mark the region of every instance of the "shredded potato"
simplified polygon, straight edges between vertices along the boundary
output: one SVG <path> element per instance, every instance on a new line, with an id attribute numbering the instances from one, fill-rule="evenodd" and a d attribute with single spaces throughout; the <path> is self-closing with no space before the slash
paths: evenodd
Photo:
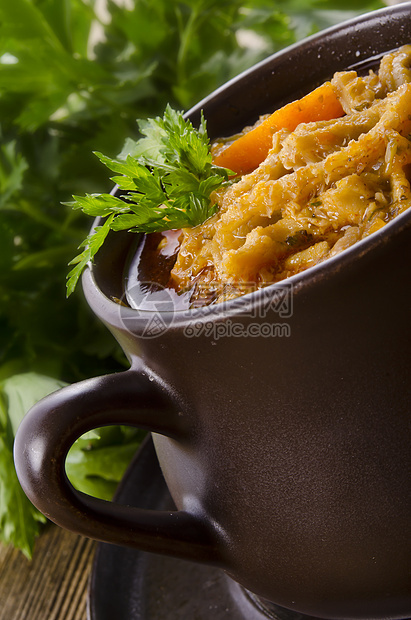
<path id="1" fill-rule="evenodd" d="M 410 206 L 410 185 L 407 175 L 408 166 L 411 162 L 411 44 L 382 58 L 378 75 L 372 71 L 365 77 L 358 76 L 353 70 L 334 74 L 331 84 L 345 114 L 335 119 L 301 123 L 292 131 L 283 128 L 274 133 L 268 155 L 257 168 L 214 196 L 219 208 L 218 213 L 199 227 L 183 230 L 183 239 L 172 273 L 173 284 L 178 291 L 193 290 L 193 299 L 219 302 L 284 279 L 323 261 L 383 227 Z"/>

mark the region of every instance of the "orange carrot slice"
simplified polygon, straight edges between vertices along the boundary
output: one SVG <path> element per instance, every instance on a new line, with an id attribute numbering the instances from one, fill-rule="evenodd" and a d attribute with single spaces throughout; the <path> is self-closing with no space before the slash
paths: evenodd
<path id="1" fill-rule="evenodd" d="M 239 174 L 246 174 L 255 169 L 266 157 L 272 145 L 273 134 L 280 129 L 284 128 L 293 131 L 300 123 L 324 120 L 328 120 L 342 116 L 344 111 L 336 95 L 330 82 L 326 82 L 299 100 L 292 102 L 277 110 L 253 129 L 241 136 L 221 151 L 213 160 L 216 165 L 228 168 Z"/>

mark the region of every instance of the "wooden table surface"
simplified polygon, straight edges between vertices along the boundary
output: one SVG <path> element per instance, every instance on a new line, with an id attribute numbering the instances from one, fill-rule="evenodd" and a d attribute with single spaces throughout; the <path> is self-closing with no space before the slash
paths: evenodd
<path id="1" fill-rule="evenodd" d="M 23 554 L 12 548 L 0 545 L 0 620 L 87 620 L 87 590 L 96 543 L 92 541 L 64 530 L 49 523 L 37 541 L 32 561 L 27 560 Z"/>

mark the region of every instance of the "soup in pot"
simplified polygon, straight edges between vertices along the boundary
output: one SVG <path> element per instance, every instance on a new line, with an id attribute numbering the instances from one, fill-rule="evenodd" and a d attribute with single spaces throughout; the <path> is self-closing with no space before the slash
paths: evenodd
<path id="1" fill-rule="evenodd" d="M 217 191 L 212 197 L 218 206 L 218 212 L 198 227 L 148 236 L 133 267 L 140 278 L 147 273 L 147 265 L 154 265 L 158 259 L 167 265 L 167 272 L 161 274 L 161 285 L 165 284 L 183 298 L 186 308 L 218 303 L 283 280 L 334 256 L 380 229 L 410 206 L 411 122 L 411 44 L 383 57 L 378 70 L 360 76 L 353 70 L 336 73 L 332 79 L 298 102 L 290 104 L 271 117 L 261 118 L 256 125 L 244 129 L 241 135 L 218 140 L 211 146 L 215 163 L 234 170 L 232 184 Z"/>

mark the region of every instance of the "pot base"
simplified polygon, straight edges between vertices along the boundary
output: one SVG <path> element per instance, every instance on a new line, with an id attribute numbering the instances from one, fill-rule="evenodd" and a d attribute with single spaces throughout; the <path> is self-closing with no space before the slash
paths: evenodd
<path id="1" fill-rule="evenodd" d="M 268 620 L 322 620 L 313 616 L 309 616 L 283 608 L 269 601 L 258 596 L 239 585 L 230 579 L 227 584 L 228 589 L 237 606 L 245 619 L 254 618 L 254 614 L 259 614 L 257 617 Z"/>
<path id="2" fill-rule="evenodd" d="M 251 604 L 267 618 L 271 620 L 320 620 L 311 616 L 308 616 L 289 610 L 280 607 L 271 602 L 256 596 L 253 592 L 246 591 L 246 595 L 249 599 Z"/>

